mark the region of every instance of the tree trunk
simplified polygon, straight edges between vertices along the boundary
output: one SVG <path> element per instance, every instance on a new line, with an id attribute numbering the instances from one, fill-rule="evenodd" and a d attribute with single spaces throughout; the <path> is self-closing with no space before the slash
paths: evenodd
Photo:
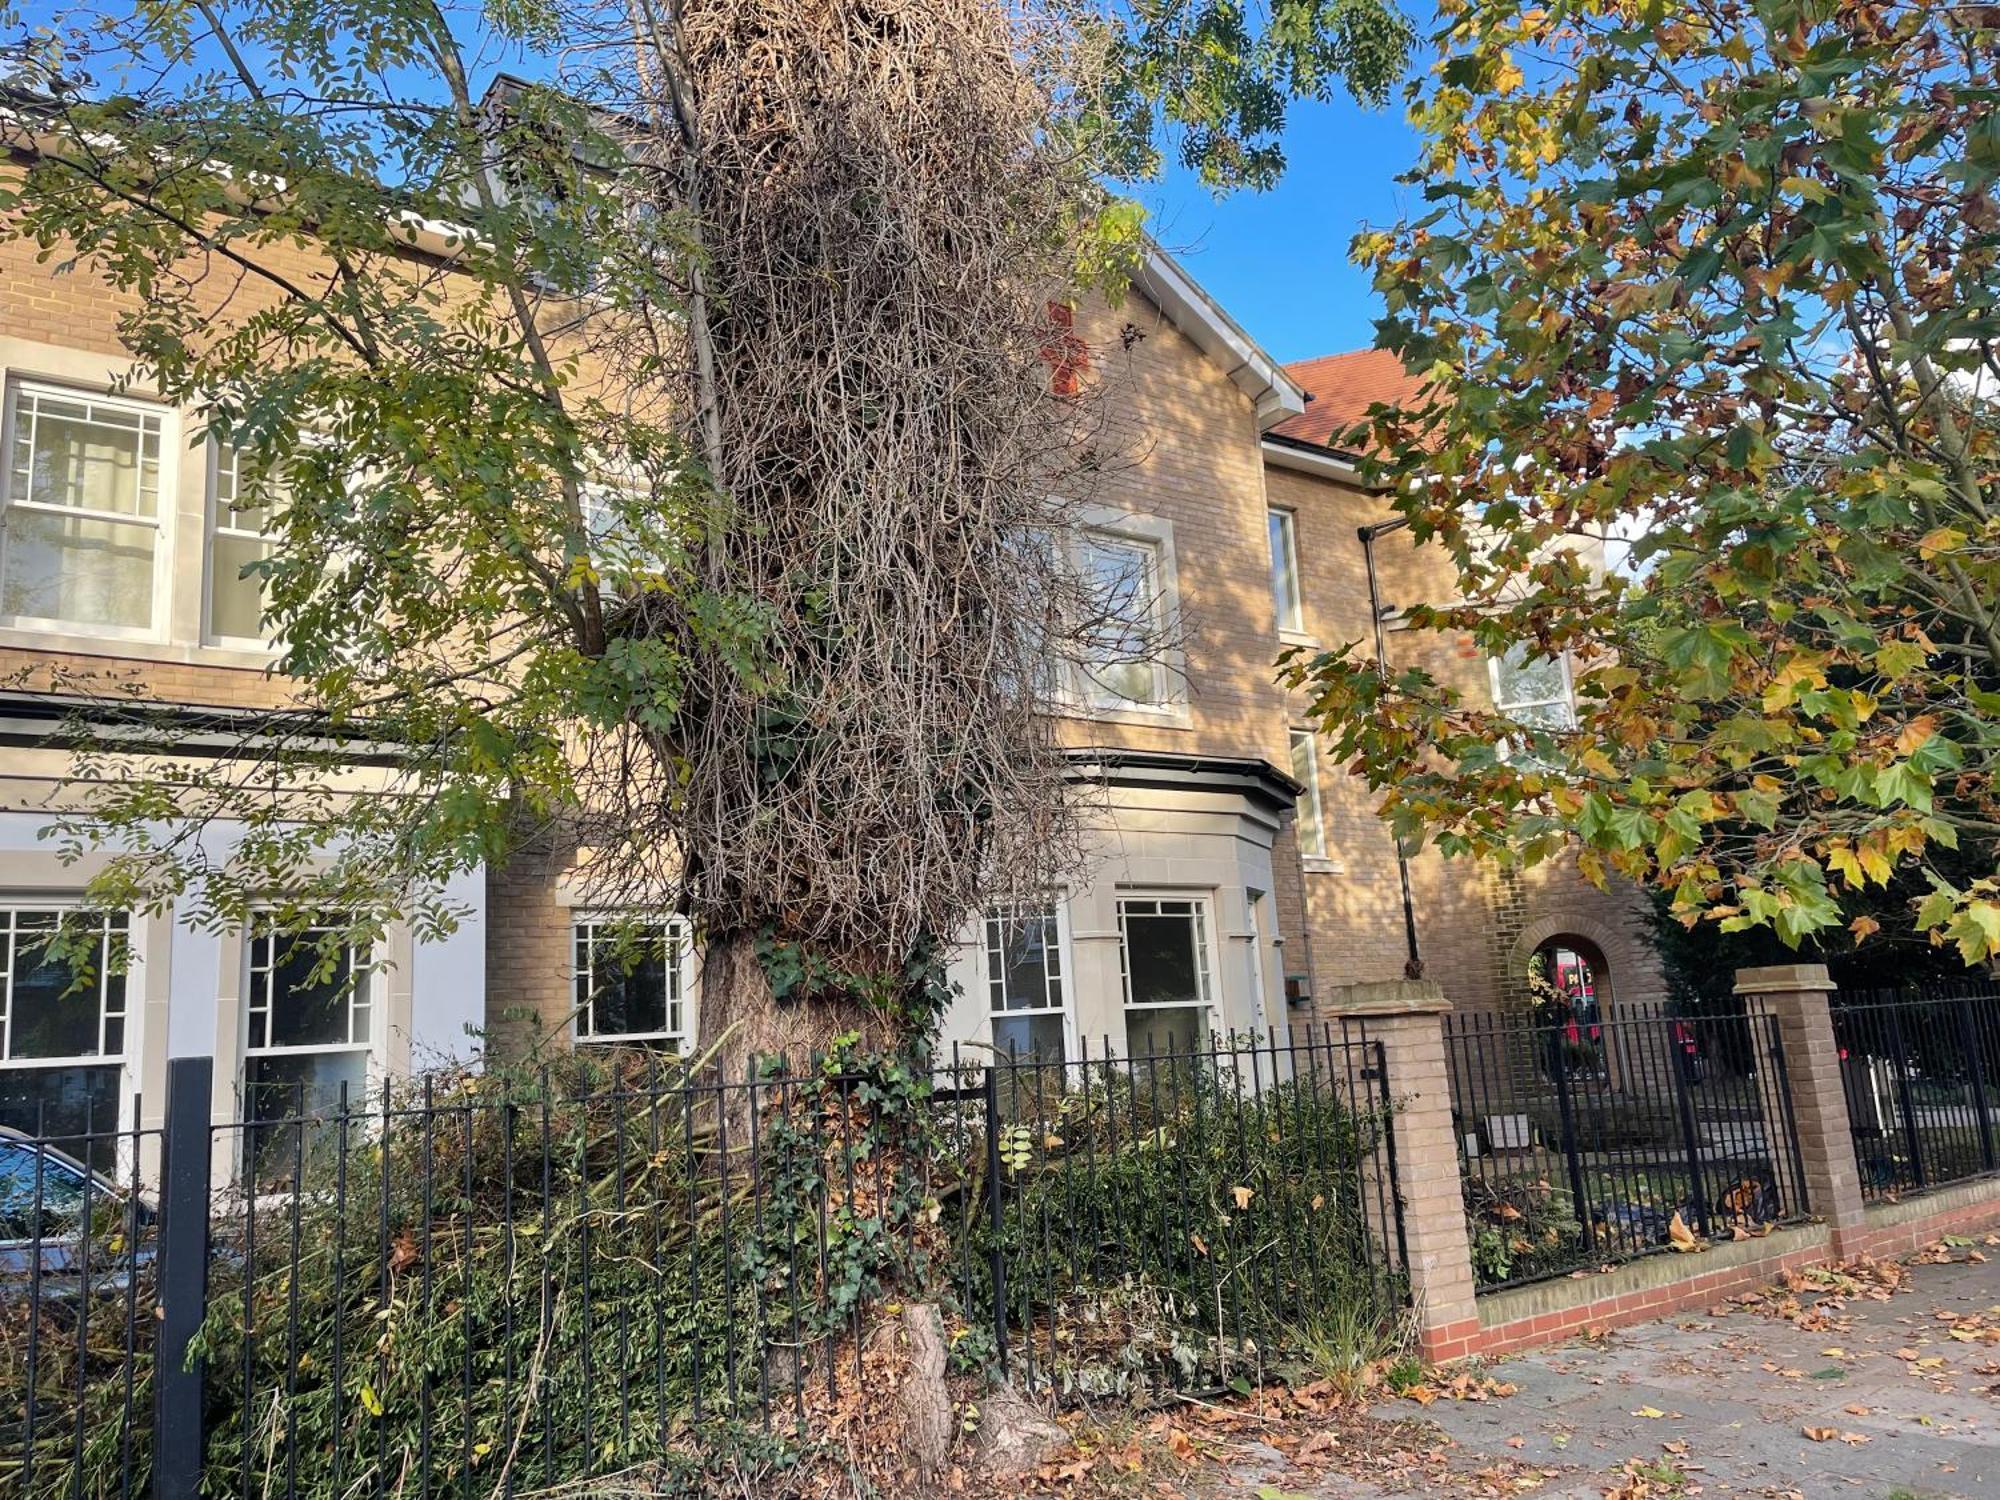
<path id="1" fill-rule="evenodd" d="M 951 1397 L 946 1378 L 947 1364 L 946 1343 L 939 1311 L 934 1303 L 912 1303 L 903 1308 L 901 1330 L 910 1363 L 895 1397 L 899 1418 L 897 1434 L 905 1458 L 914 1474 L 918 1491 L 927 1494 L 942 1477 L 948 1464 L 954 1429 Z"/>
<path id="2" fill-rule="evenodd" d="M 697 1055 L 708 1057 L 726 1083 L 746 1082 L 762 1059 L 783 1058 L 785 1072 L 796 1075 L 809 1068 L 814 1055 L 828 1051 L 837 1036 L 859 1031 L 865 1048 L 880 1048 L 890 1041 L 882 1016 L 849 996 L 823 992 L 778 1000 L 759 959 L 754 932 L 738 931 L 710 936 L 702 965 Z"/>

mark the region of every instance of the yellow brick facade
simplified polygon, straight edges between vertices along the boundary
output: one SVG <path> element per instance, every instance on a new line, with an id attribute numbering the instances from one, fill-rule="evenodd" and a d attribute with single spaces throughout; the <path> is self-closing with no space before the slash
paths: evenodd
<path id="1" fill-rule="evenodd" d="M 1519 874 L 1426 851 L 1410 861 L 1413 899 L 1424 976 L 1440 982 L 1454 1005 L 1466 1009 L 1504 1009 L 1524 1003 L 1527 960 L 1550 938 L 1573 937 L 1602 959 L 1601 988 L 1615 1004 L 1664 1000 L 1664 984 L 1645 930 L 1642 893 L 1624 886 L 1602 891 L 1578 875 L 1567 860 Z M 1321 1004 L 1337 1008 L 1342 986 L 1403 978 L 1408 952 L 1393 841 L 1364 782 L 1322 755 L 1321 780 L 1328 858 L 1304 866 L 1309 941 Z M 1382 499 L 1350 481 L 1293 467 L 1299 460 L 1272 445 L 1266 475 L 1269 503 L 1294 515 L 1306 641 L 1329 648 L 1360 640 L 1373 655 L 1366 560 L 1358 529 L 1388 521 L 1394 513 Z M 1407 532 L 1389 532 L 1374 541 L 1379 596 L 1385 611 L 1449 601 L 1456 581 L 1447 557 L 1413 543 Z M 1441 639 L 1401 627 L 1393 615 L 1387 620 L 1386 649 L 1391 665 L 1418 665 L 1470 697 L 1491 701 L 1487 660 L 1468 637 Z M 1302 725 L 1297 703 L 1287 710 Z"/>
<path id="2" fill-rule="evenodd" d="M 1296 513 L 1309 636 L 1326 645 L 1361 637 L 1369 626 L 1357 525 L 1387 513 L 1359 489 L 1269 465 L 1263 436 L 1287 400 L 1282 374 L 1261 387 L 1243 372 L 1265 358 L 1168 267 L 1117 307 L 1084 308 L 1077 319 L 1110 420 L 1099 446 L 1104 462 L 1083 499 L 1110 530 L 1137 526 L 1169 559 L 1182 654 L 1178 701 L 1164 711 L 1072 716 L 1061 731 L 1073 749 L 1149 759 L 1142 770 L 1113 775 L 1098 804 L 1090 863 L 1061 894 L 1072 1038 L 1113 1036 L 1121 1023 L 1120 902 L 1133 893 L 1198 899 L 1204 904 L 1212 1023 L 1224 1029 L 1279 1026 L 1336 1011 L 1344 986 L 1402 977 L 1405 941 L 1393 850 L 1359 782 L 1322 767 L 1327 858 L 1302 862 L 1286 798 L 1292 709 L 1276 682 L 1277 628 L 1266 531 L 1271 504 Z M 154 639 L 94 639 L 86 632 L 0 628 L 0 688 L 58 693 L 129 688 L 160 702 L 255 709 L 286 700 L 263 654 L 203 644 L 209 458 L 186 414 L 169 414 L 166 441 L 174 447 L 165 501 L 169 590 Z M 1415 896 L 1427 969 L 1462 1006 L 1498 1006 L 1513 994 L 1536 936 L 1573 930 L 1602 948 L 1621 998 L 1658 990 L 1627 905 L 1557 871 L 1515 880 L 1426 858 L 1414 863 Z M 572 857 L 545 838 L 478 881 L 479 1016 L 487 1044 L 517 1052 L 539 1042 L 565 1043 L 574 998 Z M 117 332 L 121 304 L 85 267 L 62 273 L 18 243 L 0 246 L 0 376 L 107 393 L 130 372 Z M 1385 599 L 1404 603 L 1442 587 L 1437 561 L 1390 537 L 1380 549 Z M 975 929 L 954 971 L 965 993 L 949 1024 L 960 1041 L 987 1037 L 986 969 Z M 0 752 L 0 817 L 27 829 L 47 794 L 46 762 L 29 778 L 19 752 Z M 0 900 L 47 896 L 82 880 L 6 854 L 0 840 Z M 230 317 L 252 312 L 272 294 L 254 281 L 214 275 L 209 292 Z M 424 989 L 420 954 L 403 1029 L 418 1032 L 429 1007 L 456 1026 L 463 995 L 442 1003 Z M 152 963 L 176 962 L 174 983 L 213 986 L 180 937 L 161 933 Z M 1450 667 L 1471 680 L 1485 667 L 1463 647 L 1443 648 Z M 282 268 L 306 282 L 326 268 L 299 251 Z M 1288 976 L 1318 997 L 1303 1009 L 1285 1004 Z M 152 1063 L 133 1062 L 133 1087 L 152 1085 Z M 230 1041 L 212 1026 L 220 1056 Z"/>

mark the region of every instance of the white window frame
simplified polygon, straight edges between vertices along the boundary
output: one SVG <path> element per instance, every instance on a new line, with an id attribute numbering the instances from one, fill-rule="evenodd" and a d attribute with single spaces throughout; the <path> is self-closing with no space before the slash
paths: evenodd
<path id="1" fill-rule="evenodd" d="M 140 981 L 139 924 L 129 913 L 106 913 L 99 956 L 100 985 L 108 971 L 113 917 L 123 921 L 127 964 L 123 977 L 121 1011 L 108 1008 L 108 986 L 100 989 L 96 1054 L 45 1058 L 13 1058 L 12 1035 L 16 1012 L 13 990 L 16 976 L 12 951 L 21 913 L 55 913 L 58 918 L 83 909 L 83 902 L 72 896 L 8 895 L 0 898 L 0 1028 L 0 1071 L 26 1072 L 70 1068 L 115 1068 L 118 1079 L 115 1117 L 91 1122 L 94 1132 L 107 1132 L 132 1129 L 132 1066 L 140 1054 L 136 1032 L 144 1007 L 134 1003 L 135 988 Z M 117 1053 L 104 1052 L 106 1028 L 113 1015 L 121 1022 L 121 1047 Z M 120 1165 L 129 1165 L 130 1140 L 116 1143 Z"/>
<path id="2" fill-rule="evenodd" d="M 1501 695 L 1503 657 L 1490 655 L 1487 660 L 1490 695 L 1496 712 L 1511 718 L 1519 709 L 1559 706 L 1564 710 L 1565 729 L 1574 729 L 1576 721 L 1572 657 L 1567 651 L 1554 658 L 1561 669 L 1562 691 L 1560 697 L 1506 700 Z M 1509 739 L 1502 736 L 1497 746 L 1501 760 L 1511 760 L 1515 752 Z"/>
<path id="3" fill-rule="evenodd" d="M 1079 1049 L 1076 1028 L 1074 971 L 1066 900 L 1054 895 L 1039 903 L 1020 902 L 988 907 L 981 917 L 980 982 L 984 988 L 986 1029 L 989 1045 L 999 1052 L 995 1024 L 1000 1019 L 1054 1015 L 1061 1017 L 1065 1064 L 1075 1060 Z M 1049 945 L 1058 971 L 1052 976 L 1045 975 L 1045 1001 L 1048 978 L 1053 977 L 1060 995 L 1056 1003 L 1034 1007 L 1004 1008 L 1005 967 L 997 951 L 996 930 L 1001 923 L 1045 910 L 1053 927 L 1053 940 Z"/>
<path id="4" fill-rule="evenodd" d="M 55 515 L 137 527 L 151 525 L 154 535 L 151 621 L 146 626 L 125 626 L 22 615 L 0 615 L 0 625 L 16 629 L 108 639 L 163 642 L 171 609 L 173 540 L 178 478 L 178 435 L 175 410 L 161 403 L 138 398 L 109 395 L 84 387 L 31 378 L 8 378 L 0 404 L 5 414 L 0 416 L 0 590 L 4 588 L 10 556 L 11 516 L 17 509 L 40 515 Z M 43 503 L 16 497 L 12 491 L 20 399 L 24 394 L 87 404 L 152 418 L 158 422 L 158 478 L 155 515 L 112 513 Z"/>
<path id="5" fill-rule="evenodd" d="M 347 997 L 347 1042 L 304 1045 L 272 1043 L 270 1025 L 278 962 L 290 946 L 313 943 L 313 935 L 338 930 L 337 924 L 330 918 L 296 931 L 258 931 L 259 914 L 253 911 L 251 923 L 244 934 L 243 1024 L 239 1084 L 247 1088 L 248 1061 L 254 1057 L 324 1055 L 338 1052 L 362 1054 L 367 1062 L 365 1073 L 372 1080 L 377 1071 L 376 1058 L 383 1039 L 381 980 L 371 949 L 349 942 L 345 944 L 351 980 Z M 266 976 L 263 1005 L 256 1004 L 253 976 L 261 972 Z M 264 1043 L 252 1043 L 258 1013 L 262 1012 Z M 356 1042 L 356 1012 L 364 1012 L 365 1037 Z M 258 944 L 270 945 L 266 963 L 258 963 Z"/>
<path id="6" fill-rule="evenodd" d="M 1178 916 L 1159 907 L 1187 905 L 1195 925 L 1195 950 L 1198 997 L 1194 1003 L 1201 1011 L 1203 1038 L 1215 1031 L 1215 955 L 1211 901 L 1207 895 L 1182 892 L 1133 890 L 1120 892 L 1116 899 L 1121 1002 L 1121 1018 L 1134 1011 L 1178 1010 L 1187 1008 L 1189 1001 L 1141 1002 L 1133 1001 L 1128 916 Z M 1134 907 L 1154 907 L 1153 911 L 1133 911 Z"/>
<path id="7" fill-rule="evenodd" d="M 207 473 L 203 557 L 202 624 L 204 644 L 229 649 L 275 654 L 281 647 L 272 634 L 247 637 L 221 634 L 214 627 L 214 600 L 217 581 L 215 543 L 220 535 L 269 543 L 276 541 L 268 532 L 252 530 L 225 520 L 225 509 L 220 500 L 221 474 L 225 463 L 229 466 L 241 499 L 240 452 L 209 438 L 207 445 Z M 270 502 L 261 502 L 267 509 Z"/>
<path id="8" fill-rule="evenodd" d="M 1268 508 L 1267 533 L 1270 544 L 1271 579 L 1277 630 L 1282 639 L 1303 641 L 1306 637 L 1305 613 L 1297 512 L 1290 508 L 1273 505 Z"/>
<path id="9" fill-rule="evenodd" d="M 1325 864 L 1331 861 L 1320 774 L 1321 760 L 1317 734 L 1310 729 L 1294 727 L 1288 730 L 1288 745 L 1291 755 L 1293 777 L 1305 784 L 1296 815 L 1298 845 L 1301 858 L 1310 863 Z M 1305 834 L 1308 827 L 1312 831 L 1315 848 L 1307 848 Z M 1302 747 L 1304 752 L 1304 766 L 1300 764 Z"/>
<path id="10" fill-rule="evenodd" d="M 1180 592 L 1172 522 L 1159 518 L 1095 506 L 1084 509 L 1079 522 L 1085 539 L 1100 539 L 1111 545 L 1147 550 L 1152 616 L 1149 628 L 1161 635 L 1163 643 L 1150 662 L 1155 696 L 1148 703 L 1117 697 L 1097 683 L 1085 662 L 1075 662 L 1059 687 L 1059 709 L 1100 721 L 1187 727 L 1191 722 L 1187 700 L 1185 654 L 1171 641 L 1180 615 Z M 1080 572 L 1085 564 L 1080 556 L 1074 560 Z"/>
<path id="11" fill-rule="evenodd" d="M 672 946 L 664 1011 L 667 1028 L 642 1032 L 601 1033 L 585 1026 L 587 998 L 594 986 L 596 937 L 588 939 L 589 965 L 572 967 L 570 1038 L 574 1046 L 616 1046 L 672 1041 L 683 1052 L 692 1038 L 695 988 L 694 969 L 695 948 L 691 924 L 685 916 L 673 913 L 598 909 L 572 912 L 569 937 L 573 961 L 585 929 L 646 925 L 661 927 Z M 673 1024 L 678 1011 L 678 1030 Z"/>
<path id="12" fill-rule="evenodd" d="M 81 903 L 73 900 L 11 897 L 0 901 L 0 1068 L 26 1070 L 54 1067 L 123 1065 L 130 1054 L 131 1031 L 135 1018 L 132 1002 L 132 970 L 128 962 L 121 1011 L 108 1008 L 106 993 L 100 992 L 97 1037 L 98 1053 L 51 1058 L 13 1058 L 13 1026 L 15 1021 L 13 948 L 19 930 L 18 919 L 23 913 L 54 913 L 60 920 L 64 914 L 81 910 Z M 128 914 L 104 914 L 99 959 L 100 983 L 108 971 L 112 915 L 124 918 L 128 960 L 132 951 L 132 924 Z M 115 1054 L 104 1051 L 107 1025 L 115 1017 L 121 1025 L 121 1047 Z"/>

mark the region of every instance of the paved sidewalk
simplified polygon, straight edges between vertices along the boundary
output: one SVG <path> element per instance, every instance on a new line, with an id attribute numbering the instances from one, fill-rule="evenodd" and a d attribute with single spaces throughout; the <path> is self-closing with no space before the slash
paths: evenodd
<path id="1" fill-rule="evenodd" d="M 1955 1263 L 1909 1266 L 1905 1288 L 1881 1301 L 1859 1295 L 1832 1307 L 1811 1287 L 1797 1292 L 1795 1303 L 1733 1308 L 1724 1315 L 1688 1315 L 1506 1360 L 1489 1372 L 1519 1388 L 1510 1399 L 1480 1403 L 1436 1402 L 1425 1412 L 1457 1445 L 1453 1468 L 1495 1460 L 1524 1461 L 1552 1472 L 1538 1495 L 1601 1497 L 1631 1459 L 1665 1466 L 1655 1488 L 1636 1487 L 1634 1493 L 1666 1496 L 1699 1488 L 1703 1495 L 1858 1496 L 1881 1500 L 2000 1496 L 2000 1249 L 1960 1249 Z M 1376 1416 L 1406 1421 L 1414 1408 L 1405 1400 L 1378 1406 Z"/>

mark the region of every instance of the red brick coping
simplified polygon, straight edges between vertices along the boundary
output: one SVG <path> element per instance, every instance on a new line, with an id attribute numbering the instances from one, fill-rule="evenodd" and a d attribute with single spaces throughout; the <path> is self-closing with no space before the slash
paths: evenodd
<path id="1" fill-rule="evenodd" d="M 1722 1243 L 1696 1255 L 1659 1254 L 1599 1273 L 1494 1292 L 1478 1298 L 1480 1317 L 1422 1329 L 1421 1352 L 1427 1360 L 1442 1362 L 1474 1356 L 1493 1356 L 1560 1342 L 1580 1333 L 1621 1327 L 1708 1305 L 1726 1296 L 1767 1285 L 1783 1272 L 1870 1255 L 1880 1258 L 1910 1253 L 1944 1235 L 1981 1229 L 2000 1222 L 2000 1180 L 1986 1179 L 1895 1203 L 1869 1206 L 1865 1224 L 1837 1234 L 1824 1223 L 1779 1230 L 1759 1239 Z"/>

